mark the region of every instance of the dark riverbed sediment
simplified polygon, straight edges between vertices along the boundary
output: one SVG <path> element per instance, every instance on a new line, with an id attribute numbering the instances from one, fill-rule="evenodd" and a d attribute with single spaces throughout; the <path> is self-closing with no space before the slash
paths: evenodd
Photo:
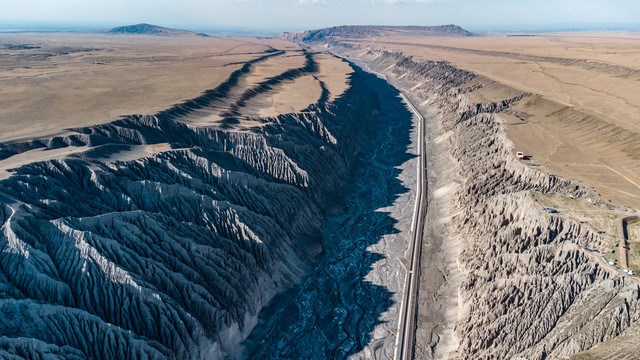
<path id="1" fill-rule="evenodd" d="M 344 191 L 347 212 L 333 218 L 323 241 L 323 252 L 317 256 L 315 267 L 304 276 L 300 283 L 273 299 L 271 304 L 262 312 L 260 323 L 249 338 L 243 356 L 252 359 L 292 358 L 299 359 L 343 359 L 350 356 L 382 358 L 393 355 L 397 320 L 397 304 L 401 296 L 404 269 L 400 262 L 407 247 L 409 225 L 413 208 L 415 180 L 415 150 L 412 143 L 413 116 L 401 99 L 398 92 L 378 77 L 358 70 L 358 74 L 377 99 L 379 105 L 375 139 L 362 151 Z"/>
<path id="2" fill-rule="evenodd" d="M 313 262 L 330 217 L 346 213 L 344 188 L 352 178 L 382 130 L 380 124 L 397 111 L 387 111 L 366 74 L 356 71 L 349 80 L 349 89 L 330 102 L 326 86 L 317 103 L 299 112 L 268 118 L 238 118 L 255 94 L 262 94 L 300 76 L 311 76 L 319 70 L 312 53 L 307 53 L 305 66 L 281 74 L 251 88 L 233 90 L 266 55 L 244 65 L 217 88 L 157 114 L 128 116 L 108 124 L 70 130 L 65 135 L 0 144 L 0 159 L 10 159 L 30 151 L 68 151 L 68 155 L 15 167 L 0 180 L 0 327 L 0 355 L 30 358 L 53 354 L 63 358 L 123 359 L 156 358 L 220 358 L 233 353 L 255 325 L 258 313 L 278 291 L 298 284 Z M 374 285 L 369 293 L 379 304 L 374 313 L 387 308 L 389 294 Z M 224 119 L 216 124 L 193 121 L 222 110 Z M 383 214 L 368 212 L 381 221 L 382 232 L 391 229 Z M 360 343 L 370 327 L 365 319 L 356 338 Z M 404 190 L 387 186 L 388 198 Z M 380 201 L 363 193 L 365 202 Z M 384 164 L 386 158 L 378 156 L 375 163 Z M 353 281 L 362 281 L 355 271 Z"/>

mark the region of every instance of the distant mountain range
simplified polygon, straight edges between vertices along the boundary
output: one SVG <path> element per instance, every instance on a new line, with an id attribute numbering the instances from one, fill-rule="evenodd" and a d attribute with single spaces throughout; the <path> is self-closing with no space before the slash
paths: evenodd
<path id="1" fill-rule="evenodd" d="M 168 36 L 201 36 L 206 37 L 207 35 L 203 33 L 199 33 L 191 31 L 164 27 L 143 23 L 140 24 L 116 27 L 106 31 L 106 33 L 111 34 L 122 34 L 145 35 Z"/>
<path id="2" fill-rule="evenodd" d="M 400 35 L 423 36 L 473 36 L 474 34 L 456 25 L 445 25 L 441 26 L 340 26 L 315 30 L 310 30 L 292 33 L 285 32 L 278 37 L 295 42 L 313 42 L 320 41 L 326 38 L 362 38 L 380 36 Z"/>

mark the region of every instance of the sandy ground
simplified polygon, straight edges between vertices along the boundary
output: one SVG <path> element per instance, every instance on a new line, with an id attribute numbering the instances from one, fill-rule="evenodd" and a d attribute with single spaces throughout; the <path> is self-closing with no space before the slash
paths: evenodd
<path id="1" fill-rule="evenodd" d="M 225 103 L 229 105 L 244 93 L 260 84 L 289 70 L 304 67 L 306 58 L 298 46 L 281 40 L 231 37 L 176 37 L 130 36 L 80 33 L 4 33 L 0 38 L 0 142 L 64 133 L 65 129 L 105 123 L 129 114 L 154 114 L 173 105 L 201 95 L 203 91 L 215 88 L 246 62 L 264 56 L 275 49 L 285 52 L 253 64 L 250 72 L 241 78 Z M 321 81 L 330 93 L 330 100 L 342 94 L 347 88 L 347 79 L 352 70 L 347 63 L 327 54 L 318 53 L 313 56 L 319 67 L 318 73 L 283 82 L 269 91 L 259 95 L 244 105 L 243 116 L 270 116 L 299 111 L 318 101 L 322 92 Z M 205 125 L 220 120 L 220 115 L 229 109 L 219 105 L 217 109 L 206 109 L 192 116 L 194 124 Z M 254 122 L 246 121 L 247 126 L 256 126 Z"/>
<path id="2" fill-rule="evenodd" d="M 324 82 L 330 94 L 330 101 L 343 94 L 348 88 L 348 78 L 352 71 L 348 63 L 340 60 L 330 54 L 321 52 L 316 55 L 316 60 L 319 64 L 320 69 L 320 73 L 317 77 L 319 80 Z"/>
<path id="3" fill-rule="evenodd" d="M 640 79 L 640 34 L 549 34 L 529 37 L 495 36 L 460 38 L 383 38 L 357 41 L 371 47 L 400 52 L 425 60 L 444 60 L 479 75 L 478 81 L 468 84 L 471 103 L 499 103 L 517 98 L 509 111 L 500 113 L 509 138 L 514 144 L 513 152 L 524 151 L 531 159 L 526 161 L 534 169 L 580 180 L 595 187 L 609 202 L 597 198 L 576 200 L 552 194 L 547 196 L 531 195 L 535 206 L 550 206 L 567 216 L 610 236 L 611 241 L 601 251 L 607 252 L 621 235 L 618 228 L 621 218 L 635 212 L 624 206 L 640 209 L 640 98 L 636 95 Z M 428 166 L 430 195 L 426 237 L 422 258 L 422 281 L 419 298 L 420 307 L 416 337 L 416 353 L 420 359 L 456 358 L 457 341 L 453 327 L 459 315 L 458 292 L 460 276 L 456 261 L 459 241 L 448 231 L 450 195 L 456 187 L 455 174 L 448 174 L 451 168 L 437 144 L 429 149 L 430 158 Z M 409 94 L 420 85 L 403 84 L 403 75 L 395 75 L 393 84 Z M 639 263 L 640 246 L 630 241 L 629 266 Z M 613 248 L 611 260 L 620 257 Z M 482 84 L 490 84 L 481 88 L 472 86 Z M 438 129 L 431 129 L 431 134 L 438 134 Z M 432 143 L 437 143 L 441 138 L 431 139 Z"/>
<path id="4" fill-rule="evenodd" d="M 291 83 L 283 85 L 279 91 L 269 96 L 263 101 L 264 106 L 258 112 L 259 117 L 269 117 L 284 113 L 290 113 L 297 112 L 307 107 L 311 104 L 316 102 L 320 97 L 322 91 L 318 80 L 309 75 L 296 79 Z"/>
<path id="5" fill-rule="evenodd" d="M 127 114 L 153 114 L 186 100 L 194 98 L 219 85 L 246 62 L 272 53 L 274 47 L 283 52 L 252 64 L 248 72 L 241 75 L 230 91 L 201 107 L 189 108 L 179 120 L 194 126 L 214 126 L 231 109 L 239 109 L 239 122 L 230 131 L 262 124 L 255 116 L 270 116 L 299 111 L 318 101 L 326 88 L 330 101 L 339 97 L 348 89 L 348 80 L 353 70 L 346 62 L 327 53 L 313 52 L 311 56 L 318 65 L 318 71 L 305 70 L 301 76 L 281 80 L 283 73 L 304 67 L 307 58 L 300 48 L 273 40 L 258 41 L 246 38 L 163 38 L 140 36 L 135 37 L 76 34 L 0 34 L 0 44 L 11 44 L 0 49 L 0 56 L 11 60 L 1 64 L 0 107 L 1 142 L 70 132 L 69 128 L 105 123 Z M 372 330 L 359 335 L 354 331 L 348 333 L 364 343 L 356 356 L 368 358 L 387 358 L 393 354 L 398 319 L 396 306 L 402 295 L 403 265 L 415 199 L 416 159 L 415 129 L 417 118 L 410 119 L 410 112 L 402 113 L 403 106 L 383 82 L 367 80 L 377 87 L 384 105 L 385 127 L 380 129 L 379 140 L 366 155 L 371 165 L 363 168 L 363 182 L 353 183 L 353 217 L 335 237 L 361 247 L 362 254 L 372 259 L 362 264 L 362 288 L 349 289 L 352 278 L 334 280 L 335 284 L 359 295 L 361 291 L 370 291 L 381 298 L 377 305 L 385 311 L 371 311 L 367 301 L 377 300 L 368 296 L 361 298 L 363 304 L 352 302 L 350 311 Z M 0 180 L 11 176 L 12 170 L 33 162 L 77 157 L 105 162 L 131 161 L 174 149 L 167 143 L 150 145 L 105 145 L 92 148 L 73 146 L 51 150 L 30 150 L 0 160 Z M 343 262 L 346 269 L 360 262 L 357 253 L 340 248 L 346 256 Z M 398 138 L 407 136 L 407 149 L 398 147 Z M 264 89 L 264 83 L 277 78 L 277 84 Z M 354 275 L 340 269 L 335 270 L 340 277 Z M 387 296 L 394 298 L 387 306 L 382 300 Z M 365 245 L 364 238 L 376 241 Z"/>
<path id="6" fill-rule="evenodd" d="M 455 169 L 450 166 L 452 160 L 449 155 L 447 138 L 450 134 L 434 135 L 442 133 L 433 122 L 428 128 L 427 151 L 429 155 L 427 167 L 428 175 L 428 188 L 436 189 L 429 194 L 426 224 L 426 237 L 422 257 L 422 270 L 423 279 L 419 293 L 418 312 L 418 328 L 416 332 L 416 359 L 428 359 L 430 354 L 435 358 L 444 358 L 457 349 L 458 339 L 454 330 L 454 325 L 458 319 L 458 288 L 462 280 L 457 260 L 460 249 L 460 240 L 449 231 L 452 214 L 452 198 L 461 185 L 456 182 Z M 427 113 L 429 109 L 421 109 L 422 113 Z M 432 354 L 428 349 L 429 345 L 433 350 Z M 433 349 L 433 342 L 438 343 Z"/>
<path id="7" fill-rule="evenodd" d="M 277 92 L 268 93 L 263 99 L 257 114 L 258 116 L 263 117 L 275 116 L 279 114 L 299 111 L 314 103 L 320 98 L 322 92 L 321 81 L 329 92 L 329 102 L 344 93 L 348 87 L 348 77 L 352 70 L 347 63 L 329 54 L 321 52 L 314 54 L 314 58 L 319 66 L 319 73 L 313 76 L 309 75 L 297 79 L 280 87 Z M 286 55 L 281 58 L 274 58 L 272 62 L 279 66 L 270 65 L 282 71 L 282 66 L 287 64 L 287 59 L 293 59 L 298 62 L 305 58 L 301 55 Z"/>
<path id="8" fill-rule="evenodd" d="M 415 334 L 416 344 L 414 358 L 421 359 L 444 358 L 457 349 L 458 341 L 453 326 L 458 319 L 458 287 L 462 279 L 458 265 L 459 239 L 448 230 L 452 215 L 452 198 L 459 186 L 448 148 L 448 133 L 443 134 L 438 121 L 432 121 L 440 115 L 411 94 L 419 86 L 395 78 L 390 83 L 417 105 L 417 109 L 425 118 L 425 134 L 427 161 L 427 179 L 428 197 L 420 267 L 421 278 L 417 304 L 418 308 Z M 398 221 L 399 235 L 408 243 L 410 236 L 410 219 L 412 214 L 408 208 L 415 200 L 415 176 L 404 168 L 400 176 L 411 190 L 411 197 L 400 197 L 391 212 Z M 417 153 L 415 128 L 411 136 L 413 142 L 411 146 L 412 153 Z M 370 65 L 355 59 L 349 59 L 369 70 Z M 376 329 L 376 335 L 381 333 L 389 325 L 383 324 Z M 405 271 L 409 264 L 408 252 L 403 260 Z M 380 279 L 391 278 L 389 274 L 375 277 Z M 391 281 L 376 280 L 379 283 L 389 285 Z M 397 274 L 394 281 L 402 281 L 401 274 Z M 391 309 L 397 318 L 397 311 L 395 304 Z M 415 171 L 417 164 L 412 163 L 410 169 Z M 394 298 L 395 303 L 400 303 L 400 298 Z M 411 201 L 402 207 L 402 201 Z M 401 289 L 403 284 L 393 284 Z M 390 324 L 397 324 L 397 319 L 393 322 L 388 320 Z M 374 267 L 373 275 L 378 270 Z M 370 347 L 375 348 L 375 341 Z M 396 296 L 403 295 L 397 292 Z"/>
<path id="9" fill-rule="evenodd" d="M 76 147 L 67 147 L 49 150 L 37 149 L 31 150 L 15 155 L 3 160 L 0 160 L 0 180 L 3 180 L 11 176 L 11 170 L 15 169 L 26 164 L 32 163 L 34 158 L 36 158 L 40 161 L 45 161 L 57 159 L 64 159 L 70 155 L 84 152 L 90 148 L 87 146 L 78 146 Z"/>
<path id="10" fill-rule="evenodd" d="M 248 73 L 242 75 L 226 97 L 204 108 L 184 116 L 182 120 L 197 126 L 216 125 L 225 113 L 244 95 L 253 91 L 261 84 L 290 70 L 305 67 L 306 55 L 299 46 L 275 39 L 215 37 L 174 37 L 134 36 L 76 33 L 16 33 L 0 35 L 0 137 L 0 143 L 70 133 L 70 129 L 105 123 L 130 114 L 153 114 L 199 96 L 206 90 L 214 89 L 248 61 L 265 57 L 252 65 Z M 240 109 L 242 117 L 239 129 L 263 124 L 251 117 L 272 116 L 299 111 L 318 101 L 322 93 L 322 85 L 330 92 L 330 100 L 342 94 L 347 88 L 347 79 L 352 70 L 347 63 L 325 53 L 314 53 L 313 58 L 318 64 L 319 71 L 288 80 L 282 80 L 276 85 L 244 102 Z M 32 150 L 0 161 L 0 178 L 8 178 L 11 170 L 31 162 L 64 158 L 87 149 L 81 148 L 70 148 L 52 151 Z M 128 149 L 112 156 L 125 158 L 143 156 L 158 152 L 151 149 Z M 267 56 L 275 51 L 283 51 L 273 56 Z"/>
<path id="11" fill-rule="evenodd" d="M 107 149 L 104 151 L 105 146 L 92 147 L 88 146 L 71 146 L 54 149 L 35 149 L 23 152 L 2 160 L 0 160 L 0 180 L 3 180 L 11 176 L 12 171 L 24 165 L 32 163 L 36 161 L 63 160 L 73 156 L 80 157 L 85 157 L 84 152 L 91 151 L 91 157 L 98 157 L 105 162 L 130 161 L 141 159 L 159 153 L 172 150 L 170 144 L 166 143 L 159 143 L 150 145 L 124 145 L 120 146 L 116 149 Z"/>
<path id="12" fill-rule="evenodd" d="M 0 35 L 0 82 L 0 141 L 29 137 L 50 135 L 66 128 L 92 125 L 111 121 L 122 115 L 137 114 L 153 114 L 183 100 L 194 98 L 206 90 L 216 87 L 244 62 L 262 55 L 270 48 L 270 44 L 282 46 L 282 42 L 239 38 L 125 36 L 72 33 L 21 33 Z M 20 49 L 25 46 L 34 48 Z"/>
<path id="13" fill-rule="evenodd" d="M 541 165 L 540 170 L 583 181 L 594 186 L 604 196 L 619 205 L 640 208 L 640 97 L 638 93 L 640 80 L 640 33 L 559 33 L 530 36 L 496 35 L 457 38 L 435 37 L 404 37 L 363 40 L 371 46 L 400 51 L 423 59 L 448 61 L 458 66 L 495 81 L 494 85 L 475 91 L 471 99 L 480 102 L 496 102 L 512 98 L 524 92 L 538 94 L 517 103 L 514 108 L 518 112 L 512 116 L 504 115 L 509 136 L 518 151 L 524 151 L 537 164 Z"/>

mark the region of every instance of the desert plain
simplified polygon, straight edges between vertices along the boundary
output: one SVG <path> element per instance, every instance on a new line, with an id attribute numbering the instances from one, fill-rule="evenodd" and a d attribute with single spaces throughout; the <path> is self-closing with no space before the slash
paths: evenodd
<path id="1" fill-rule="evenodd" d="M 640 207 L 640 82 L 640 32 L 605 32 L 601 33 L 571 32 L 564 33 L 516 34 L 492 34 L 464 37 L 410 37 L 404 36 L 364 39 L 356 40 L 372 47 L 396 51 L 425 60 L 445 61 L 491 80 L 496 83 L 473 92 L 473 101 L 486 102 L 509 100 L 523 93 L 532 94 L 514 105 L 512 114 L 503 114 L 509 137 L 515 143 L 514 151 L 523 151 L 541 170 L 580 180 L 596 187 L 601 194 L 622 206 Z"/>
<path id="2" fill-rule="evenodd" d="M 248 88 L 291 69 L 304 65 L 305 58 L 298 46 L 281 40 L 231 37 L 122 35 L 83 33 L 53 32 L 49 33 L 0 33 L 0 125 L 2 129 L 0 142 L 38 137 L 61 133 L 66 129 L 106 123 L 130 114 L 153 114 L 200 95 L 206 90 L 214 89 L 248 61 L 270 54 L 278 48 L 282 53 L 258 63 L 234 90 L 240 94 Z M 313 103 L 320 97 L 321 88 L 314 76 L 304 76 L 279 87 L 250 106 L 252 113 L 270 116 L 302 109 Z M 332 96 L 339 95 L 346 87 L 346 74 L 350 71 L 346 65 L 321 54 L 318 60 L 321 70 L 318 78 L 326 78 Z"/>

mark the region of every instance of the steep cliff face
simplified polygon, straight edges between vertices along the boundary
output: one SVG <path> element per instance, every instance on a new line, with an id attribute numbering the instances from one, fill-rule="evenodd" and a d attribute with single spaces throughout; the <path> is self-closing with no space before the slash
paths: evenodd
<path id="1" fill-rule="evenodd" d="M 441 229 L 440 240 L 425 244 L 426 252 L 443 253 L 442 247 L 456 247 L 454 269 L 443 264 L 424 263 L 421 282 L 437 284 L 421 287 L 418 329 L 430 327 L 425 336 L 417 336 L 416 358 L 450 357 L 470 359 L 515 358 L 536 359 L 563 358 L 635 331 L 640 315 L 638 281 L 609 268 L 598 255 L 598 251 L 605 251 L 606 238 L 584 225 L 560 215 L 541 211 L 530 198 L 529 191 L 560 194 L 572 198 L 588 197 L 598 199 L 596 192 L 585 185 L 533 170 L 515 159 L 499 113 L 509 110 L 510 104 L 530 95 L 525 93 L 498 103 L 476 104 L 470 101 L 470 93 L 486 85 L 484 80 L 444 62 L 418 61 L 396 53 L 333 42 L 328 47 L 335 53 L 365 62 L 375 71 L 386 74 L 392 83 L 410 97 L 424 113 L 431 111 L 438 114 L 428 126 L 430 148 L 447 155 L 429 162 L 437 167 L 428 169 L 431 184 L 449 184 L 442 188 L 430 188 L 430 203 L 437 203 L 445 196 L 447 203 L 436 209 L 430 206 L 429 211 L 438 214 L 428 227 Z M 629 342 L 624 338 L 615 344 L 622 346 Z M 450 179 L 437 178 L 446 171 Z M 449 341 L 446 350 L 438 347 Z"/>
<path id="2" fill-rule="evenodd" d="M 306 269 L 309 259 L 317 252 L 327 213 L 339 211 L 339 191 L 360 148 L 370 140 L 380 107 L 356 73 L 351 77 L 349 90 L 329 105 L 323 102 L 304 111 L 266 119 L 252 119 L 262 125 L 240 131 L 185 125 L 176 111 L 160 113 L 156 116 L 131 116 L 109 124 L 75 130 L 72 135 L 2 145 L 3 159 L 26 151 L 86 147 L 86 151 L 53 160 L 24 165 L 12 171 L 10 177 L 0 181 L 0 330 L 0 354 L 29 358 L 41 357 L 110 359 L 117 358 L 219 358 L 232 351 L 254 326 L 258 312 L 277 291 L 296 282 Z"/>

